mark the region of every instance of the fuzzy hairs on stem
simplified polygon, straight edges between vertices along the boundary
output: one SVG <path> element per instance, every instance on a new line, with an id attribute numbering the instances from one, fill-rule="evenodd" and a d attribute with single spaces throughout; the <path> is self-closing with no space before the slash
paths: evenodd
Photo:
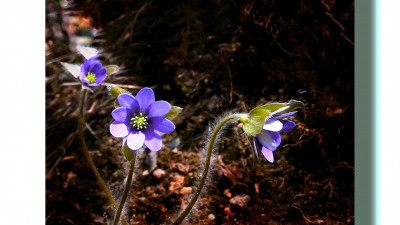
<path id="1" fill-rule="evenodd" d="M 173 223 L 173 225 L 177 225 L 181 223 L 191 211 L 201 193 L 206 181 L 207 175 L 210 168 L 212 156 L 213 156 L 213 151 L 216 147 L 216 146 L 220 139 L 221 134 L 220 133 L 228 123 L 232 120 L 238 120 L 245 115 L 243 114 L 229 114 L 220 119 L 219 119 L 208 133 L 211 133 L 211 135 L 207 135 L 205 145 L 207 148 L 206 156 L 204 159 L 204 154 L 202 154 L 202 158 L 203 170 L 202 174 L 199 175 L 200 179 L 196 189 L 184 211 L 181 213 Z"/>

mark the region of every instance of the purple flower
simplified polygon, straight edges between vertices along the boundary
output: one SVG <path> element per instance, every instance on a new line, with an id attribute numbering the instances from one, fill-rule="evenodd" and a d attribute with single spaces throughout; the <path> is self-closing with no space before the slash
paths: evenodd
<path id="1" fill-rule="evenodd" d="M 159 151 L 162 147 L 162 140 L 159 132 L 166 133 L 174 132 L 175 126 L 170 120 L 163 117 L 171 110 L 171 105 L 165 101 L 155 101 L 155 95 L 151 88 L 143 88 L 137 93 L 136 98 L 128 94 L 122 94 L 117 97 L 118 101 L 121 107 L 116 108 L 111 114 L 115 121 L 110 126 L 110 131 L 113 136 L 117 138 L 127 138 L 126 141 L 127 146 L 132 150 L 137 150 L 145 144 L 151 151 Z"/>
<path id="2" fill-rule="evenodd" d="M 254 142 L 254 146 L 256 149 L 256 154 L 261 146 L 261 152 L 268 161 L 272 163 L 274 162 L 274 157 L 273 153 L 281 143 L 281 139 L 280 132 L 286 132 L 291 130 L 297 125 L 293 122 L 288 120 L 281 120 L 282 118 L 290 116 L 296 113 L 297 111 L 291 112 L 279 115 L 273 116 L 266 120 L 262 130 L 260 133 L 256 134 L 253 140 Z"/>
<path id="3" fill-rule="evenodd" d="M 87 60 L 81 65 L 80 76 L 80 78 L 85 86 L 95 87 L 100 85 L 104 80 L 107 76 L 106 70 L 99 61 L 96 58 L 92 58 Z"/>

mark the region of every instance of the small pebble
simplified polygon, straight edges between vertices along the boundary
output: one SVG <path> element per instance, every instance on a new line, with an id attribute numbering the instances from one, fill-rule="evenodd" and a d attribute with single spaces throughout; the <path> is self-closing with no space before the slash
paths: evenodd
<path id="1" fill-rule="evenodd" d="M 159 168 L 157 169 L 153 172 L 153 174 L 157 179 L 159 179 L 165 175 L 167 173 L 165 171 Z"/>
<path id="2" fill-rule="evenodd" d="M 239 195 L 238 195 L 230 199 L 230 203 L 233 204 L 235 204 L 239 206 L 239 207 L 243 207 L 246 206 L 249 201 L 250 201 L 251 197 L 247 195 L 243 194 Z"/>
<path id="3" fill-rule="evenodd" d="M 148 176 L 149 174 L 149 170 L 145 170 L 142 172 L 142 176 Z"/>
<path id="4" fill-rule="evenodd" d="M 232 196 L 232 192 L 231 194 L 230 189 L 225 189 L 224 191 L 224 195 L 228 197 L 229 198 L 233 197 Z"/>
<path id="5" fill-rule="evenodd" d="M 171 192 L 178 193 L 178 191 L 182 186 L 183 188 L 184 180 L 185 182 L 185 177 L 178 174 L 176 174 L 173 176 L 173 180 L 170 182 L 168 190 Z"/>
<path id="6" fill-rule="evenodd" d="M 230 206 L 228 206 L 224 208 L 224 212 L 228 217 L 230 214 Z"/>
<path id="7" fill-rule="evenodd" d="M 184 187 L 180 190 L 180 194 L 185 195 L 187 195 L 191 193 L 192 191 L 192 187 Z"/>
<path id="8" fill-rule="evenodd" d="M 215 215 L 213 214 L 209 214 L 208 217 L 208 219 L 213 220 L 215 220 Z"/>
<path id="9" fill-rule="evenodd" d="M 168 145 L 169 148 L 173 149 L 179 146 L 180 142 L 181 142 L 180 138 L 174 138 Z"/>

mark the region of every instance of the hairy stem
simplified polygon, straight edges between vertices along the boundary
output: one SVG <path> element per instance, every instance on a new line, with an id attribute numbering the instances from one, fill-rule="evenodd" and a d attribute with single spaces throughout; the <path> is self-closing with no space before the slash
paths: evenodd
<path id="1" fill-rule="evenodd" d="M 134 155 L 132 160 L 131 161 L 130 168 L 128 174 L 127 182 L 119 205 L 114 219 L 113 225 L 117 225 L 123 208 L 127 197 L 128 196 L 128 192 L 132 181 L 133 173 L 135 165 L 136 158 L 136 154 L 134 151 Z"/>
<path id="2" fill-rule="evenodd" d="M 185 209 L 177 218 L 174 222 L 173 225 L 177 225 L 181 223 L 189 213 L 200 195 L 206 179 L 210 165 L 212 153 L 212 151 L 214 148 L 215 141 L 219 132 L 224 126 L 228 122 L 231 120 L 235 119 L 239 119 L 244 115 L 242 114 L 233 114 L 226 117 L 220 121 L 214 129 L 207 147 L 207 152 L 206 159 L 204 167 L 204 170 L 200 176 L 201 178 L 196 190 L 192 198 Z"/>
<path id="3" fill-rule="evenodd" d="M 91 169 L 95 175 L 101 188 L 105 192 L 106 196 L 111 203 L 114 209 L 117 210 L 117 204 L 109 190 L 104 181 L 101 177 L 91 158 L 85 141 L 83 129 L 84 115 L 83 110 L 84 112 L 84 106 L 85 98 L 87 93 L 87 89 L 83 89 L 81 101 L 79 111 L 78 125 L 79 135 L 81 140 L 83 151 L 84 156 L 89 164 L 89 165 Z M 124 225 L 128 225 L 127 221 L 123 218 L 122 217 L 122 222 Z"/>

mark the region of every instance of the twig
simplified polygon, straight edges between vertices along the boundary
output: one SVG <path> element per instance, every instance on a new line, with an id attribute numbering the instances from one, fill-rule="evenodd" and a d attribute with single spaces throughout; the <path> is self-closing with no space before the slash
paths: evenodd
<path id="1" fill-rule="evenodd" d="M 75 54 L 76 53 L 73 53 L 64 55 L 61 56 L 47 61 L 45 65 L 48 65 L 58 61 L 62 60 L 71 56 Z"/>
<path id="2" fill-rule="evenodd" d="M 345 27 L 338 21 L 334 18 L 332 14 L 328 12 L 325 12 L 325 13 L 333 22 L 337 24 L 339 28 L 343 31 L 345 31 Z"/>
<path id="3" fill-rule="evenodd" d="M 342 32 L 339 34 L 346 39 L 344 40 L 347 40 L 350 44 L 354 46 L 354 42 L 351 40 L 349 39 L 351 38 L 349 38 Z"/>

